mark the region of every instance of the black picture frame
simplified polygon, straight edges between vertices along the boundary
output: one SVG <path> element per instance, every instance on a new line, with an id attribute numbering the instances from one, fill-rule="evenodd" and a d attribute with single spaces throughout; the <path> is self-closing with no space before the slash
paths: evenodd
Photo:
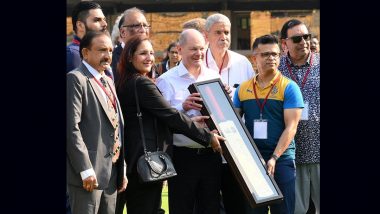
<path id="1" fill-rule="evenodd" d="M 187 88 L 191 93 L 198 92 L 203 100 L 202 105 L 201 114 L 210 116 L 206 123 L 210 130 L 217 129 L 221 135 L 228 140 L 222 143 L 223 155 L 229 164 L 235 177 L 249 202 L 252 207 L 262 206 L 274 203 L 278 203 L 283 200 L 283 196 L 273 177 L 268 176 L 265 162 L 260 153 L 244 123 L 239 115 L 235 110 L 231 99 L 225 90 L 220 78 L 193 83 Z"/>

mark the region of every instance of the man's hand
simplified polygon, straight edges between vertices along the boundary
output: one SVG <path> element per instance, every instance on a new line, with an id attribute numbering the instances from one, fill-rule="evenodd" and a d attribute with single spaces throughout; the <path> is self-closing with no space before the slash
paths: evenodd
<path id="1" fill-rule="evenodd" d="M 211 142 L 211 146 L 214 152 L 220 152 L 218 153 L 222 154 L 222 148 L 221 148 L 219 140 L 223 140 L 224 142 L 225 138 L 217 134 L 217 130 L 214 130 L 210 132 L 214 135 L 213 136 Z"/>
<path id="2" fill-rule="evenodd" d="M 267 163 L 267 171 L 268 175 L 273 176 L 274 176 L 276 161 L 274 158 L 270 158 Z"/>
<path id="3" fill-rule="evenodd" d="M 202 98 L 200 98 L 200 93 L 191 93 L 182 104 L 182 108 L 186 111 L 192 109 L 200 111 L 202 107 L 202 105 L 195 102 L 198 101 L 202 101 Z"/>
<path id="4" fill-rule="evenodd" d="M 125 191 L 128 183 L 128 180 L 126 176 L 124 176 L 123 179 L 122 187 L 118 189 L 118 193 Z"/>
<path id="5" fill-rule="evenodd" d="M 226 91 L 230 97 L 231 99 L 232 97 L 232 90 L 229 85 L 228 85 L 224 83 L 223 85 L 224 85 Z"/>
<path id="6" fill-rule="evenodd" d="M 206 128 L 207 126 L 205 122 L 206 119 L 209 119 L 209 116 L 195 116 L 190 119 L 195 123 L 195 125 L 199 128 Z"/>
<path id="7" fill-rule="evenodd" d="M 98 184 L 96 178 L 94 176 L 91 176 L 87 177 L 87 178 L 83 180 L 83 188 L 88 191 L 91 192 L 98 187 Z"/>

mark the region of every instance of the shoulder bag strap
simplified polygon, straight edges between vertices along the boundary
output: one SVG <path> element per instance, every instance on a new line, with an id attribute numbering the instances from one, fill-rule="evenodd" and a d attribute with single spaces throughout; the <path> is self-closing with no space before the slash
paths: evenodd
<path id="1" fill-rule="evenodd" d="M 134 89 L 136 102 L 137 112 L 137 116 L 139 120 L 140 129 L 140 133 L 145 155 L 148 152 L 146 147 L 145 136 L 144 138 L 143 128 L 142 113 L 140 109 L 139 101 L 137 91 L 136 83 L 137 81 L 140 77 L 138 75 L 137 77 L 134 81 Z M 157 150 L 159 149 L 158 146 L 157 132 L 156 127 L 156 119 L 154 120 L 155 124 L 153 125 L 155 125 L 156 141 Z"/>

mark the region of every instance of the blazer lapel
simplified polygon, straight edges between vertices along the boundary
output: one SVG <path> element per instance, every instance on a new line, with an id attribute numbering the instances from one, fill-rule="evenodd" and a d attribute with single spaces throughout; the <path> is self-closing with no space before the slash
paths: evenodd
<path id="1" fill-rule="evenodd" d="M 111 123 L 112 123 L 112 116 L 110 111 L 108 111 L 108 105 L 106 102 L 94 77 L 88 70 L 84 64 L 80 64 L 82 68 L 80 68 L 83 72 L 88 78 L 90 84 L 98 100 L 107 116 Z"/>
<path id="2" fill-rule="evenodd" d="M 119 115 L 120 119 L 119 119 L 122 125 L 124 124 L 122 113 L 122 112 L 118 98 L 116 92 L 115 86 L 113 80 L 111 78 L 107 77 L 106 80 L 110 86 L 113 93 L 114 93 L 116 100 L 117 110 L 119 113 Z"/>

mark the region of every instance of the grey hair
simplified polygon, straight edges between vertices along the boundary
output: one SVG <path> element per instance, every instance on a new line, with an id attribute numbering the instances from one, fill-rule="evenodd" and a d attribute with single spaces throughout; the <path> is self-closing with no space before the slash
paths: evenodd
<path id="1" fill-rule="evenodd" d="M 206 20 L 205 27 L 205 29 L 208 33 L 213 25 L 216 23 L 220 22 L 225 24 L 231 26 L 231 23 L 228 17 L 222 14 L 218 13 L 210 15 Z"/>
<path id="2" fill-rule="evenodd" d="M 131 14 L 140 13 L 145 16 L 145 12 L 142 10 L 136 7 L 131 7 L 133 8 L 130 8 L 124 11 L 122 15 L 122 17 L 119 23 L 119 29 L 123 24 L 124 22 L 126 17 L 127 17 Z"/>
<path id="3" fill-rule="evenodd" d="M 118 28 L 121 17 L 122 19 L 123 14 L 120 14 L 115 20 L 115 24 L 113 26 L 112 30 L 111 37 L 113 44 L 113 45 L 117 44 L 118 39 L 120 35 L 119 26 Z"/>

